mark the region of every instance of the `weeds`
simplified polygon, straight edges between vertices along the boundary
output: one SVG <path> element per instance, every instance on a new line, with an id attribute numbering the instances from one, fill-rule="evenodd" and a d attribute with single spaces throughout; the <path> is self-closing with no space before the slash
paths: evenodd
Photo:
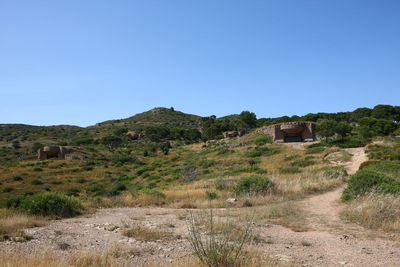
<path id="1" fill-rule="evenodd" d="M 225 222 L 218 225 L 215 220 L 212 208 L 209 208 L 209 214 L 207 217 L 190 213 L 190 217 L 188 223 L 189 239 L 194 255 L 198 258 L 200 262 L 209 267 L 228 266 L 239 266 L 239 262 L 244 256 L 244 246 L 251 240 L 253 219 L 248 219 L 243 226 L 239 228 L 234 226 L 228 216 Z"/>

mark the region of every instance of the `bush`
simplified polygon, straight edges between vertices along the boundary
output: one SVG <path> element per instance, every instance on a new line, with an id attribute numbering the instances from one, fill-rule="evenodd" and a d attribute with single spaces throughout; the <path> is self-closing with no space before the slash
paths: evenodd
<path id="1" fill-rule="evenodd" d="M 400 182 L 394 179 L 389 177 L 382 173 L 366 168 L 359 171 L 349 179 L 347 188 L 343 191 L 342 199 L 345 201 L 353 199 L 366 193 L 375 191 L 380 193 L 395 194 L 400 194 Z"/>
<path id="2" fill-rule="evenodd" d="M 279 171 L 281 174 L 294 174 L 302 172 L 298 167 L 284 167 L 286 168 L 280 168 Z"/>
<path id="3" fill-rule="evenodd" d="M 113 187 L 108 193 L 109 196 L 114 196 L 119 195 L 121 191 L 127 190 L 127 188 L 124 184 L 120 183 L 119 183 Z"/>
<path id="4" fill-rule="evenodd" d="M 36 180 L 32 180 L 31 183 L 33 185 L 42 185 L 43 183 L 44 182 L 38 179 L 34 179 Z"/>
<path id="5" fill-rule="evenodd" d="M 40 167 L 33 167 L 32 170 L 35 171 L 42 171 L 44 170 Z"/>
<path id="6" fill-rule="evenodd" d="M 43 193 L 40 194 L 29 196 L 24 195 L 11 198 L 6 202 L 6 207 L 17 209 L 29 214 L 43 216 L 49 216 L 59 218 L 72 217 L 78 215 L 83 211 L 83 207 L 79 199 L 74 197 L 70 197 L 60 193 Z"/>
<path id="7" fill-rule="evenodd" d="M 254 142 L 257 146 L 261 146 L 266 144 L 267 143 L 271 143 L 271 140 L 269 139 L 265 136 L 261 135 L 262 136 L 257 136 L 254 141 Z"/>
<path id="8" fill-rule="evenodd" d="M 86 191 L 89 192 L 96 193 L 96 195 L 100 195 L 104 193 L 104 186 L 100 184 L 96 183 L 94 183 L 86 187 Z"/>
<path id="9" fill-rule="evenodd" d="M 264 194 L 268 191 L 272 189 L 274 185 L 272 181 L 268 178 L 264 176 L 260 176 L 252 175 L 254 176 L 250 176 L 242 178 L 238 181 L 234 187 L 234 190 L 236 194 L 247 194 L 251 195 Z"/>
<path id="10" fill-rule="evenodd" d="M 362 137 L 358 135 L 354 135 L 356 136 L 350 136 L 342 138 L 338 138 L 327 141 L 327 144 L 331 146 L 337 146 L 341 148 L 352 148 L 363 147 L 367 145 L 369 141 L 369 140 Z"/>
<path id="11" fill-rule="evenodd" d="M 368 155 L 370 159 L 385 160 L 400 160 L 400 145 L 396 144 L 392 146 L 379 145 L 373 144 L 375 145 L 369 145 L 367 149 Z"/>
<path id="12" fill-rule="evenodd" d="M 291 155 L 287 156 L 283 159 L 286 161 L 290 161 L 300 157 L 300 155 L 296 154 Z"/>
<path id="13" fill-rule="evenodd" d="M 3 188 L 2 191 L 3 192 L 5 193 L 13 191 L 13 188 L 11 187 L 7 186 Z"/>
<path id="14" fill-rule="evenodd" d="M 289 164 L 293 167 L 305 167 L 315 164 L 314 158 L 310 156 L 305 157 L 304 159 L 300 159 L 292 162 Z"/>
<path id="15" fill-rule="evenodd" d="M 244 154 L 245 157 L 253 157 L 268 156 L 273 155 L 279 153 L 279 149 L 275 148 L 261 147 L 257 147 L 252 150 L 245 153 Z"/>
<path id="16" fill-rule="evenodd" d="M 324 147 L 320 146 L 318 147 L 307 147 L 307 152 L 305 153 L 309 154 L 313 154 L 322 153 L 325 149 Z"/>
<path id="17" fill-rule="evenodd" d="M 14 176 L 13 179 L 13 181 L 21 181 L 24 179 L 20 176 Z"/>
<path id="18" fill-rule="evenodd" d="M 218 198 L 218 194 L 215 192 L 206 191 L 206 198 L 210 200 L 213 200 Z"/>
<path id="19" fill-rule="evenodd" d="M 78 196 L 80 191 L 80 190 L 76 188 L 69 188 L 66 193 L 67 196 Z"/>

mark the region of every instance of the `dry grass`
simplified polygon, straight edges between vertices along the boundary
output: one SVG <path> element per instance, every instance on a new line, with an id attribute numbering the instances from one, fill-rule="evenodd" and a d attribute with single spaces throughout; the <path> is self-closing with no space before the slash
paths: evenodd
<path id="1" fill-rule="evenodd" d="M 135 225 L 137 226 L 131 226 L 124 229 L 123 234 L 125 236 L 141 241 L 148 241 L 167 240 L 171 240 L 175 238 L 173 234 L 170 232 L 163 231 L 156 229 L 151 229 L 147 227 L 143 226 Z"/>
<path id="2" fill-rule="evenodd" d="M 30 238 L 24 233 L 23 229 L 28 228 L 43 226 L 47 224 L 46 219 L 40 217 L 34 216 L 30 216 L 18 213 L 8 210 L 2 209 L 0 212 L 0 240 L 5 240 L 9 239 L 17 241 L 24 241 Z"/>
<path id="3" fill-rule="evenodd" d="M 276 185 L 276 189 L 278 194 L 288 199 L 297 199 L 305 196 L 311 194 L 324 192 L 332 189 L 339 186 L 344 183 L 345 177 L 331 178 L 327 177 L 322 173 L 317 173 L 311 171 L 299 174 L 294 174 L 289 177 L 287 177 L 280 175 L 274 175 L 273 181 Z"/>
<path id="4" fill-rule="evenodd" d="M 68 260 L 68 262 L 71 266 L 76 267 L 99 267 L 97 266 L 106 267 L 121 267 L 124 265 L 122 264 L 117 262 L 117 260 L 112 254 L 107 252 L 103 253 L 99 251 L 93 252 L 89 252 L 83 251 L 72 255 Z"/>
<path id="5" fill-rule="evenodd" d="M 349 204 L 341 214 L 343 218 L 353 222 L 358 223 L 366 227 L 373 229 L 380 229 L 385 231 L 400 232 L 400 197 L 388 195 L 371 194 L 366 196 L 358 198 L 350 202 Z"/>
<path id="6" fill-rule="evenodd" d="M 235 263 L 232 267 L 270 267 L 289 266 L 287 264 L 283 264 L 255 246 L 249 245 L 244 248 L 244 256 Z M 187 257 L 180 258 L 171 262 L 167 262 L 163 260 L 156 259 L 147 264 L 146 267 L 204 267 L 205 265 L 201 263 L 198 259 L 193 256 L 185 256 Z"/>
<path id="7" fill-rule="evenodd" d="M 131 255 L 135 253 L 127 251 L 122 248 L 116 248 L 105 251 L 81 251 L 73 254 L 66 258 L 61 257 L 53 252 L 52 252 L 50 247 L 46 252 L 40 252 L 28 254 L 22 251 L 4 252 L 0 253 L 0 258 L 1 266 L 14 267 L 18 267 L 22 266 L 27 267 L 72 267 L 121 267 L 125 265 L 118 261 L 117 258 L 126 257 L 128 254 Z"/>
<path id="8" fill-rule="evenodd" d="M 21 266 L 28 267 L 45 267 L 49 266 L 56 267 L 64 267 L 71 266 L 51 252 L 40 253 L 28 254 L 20 252 L 14 252 L 4 252 L 0 253 L 0 261 L 2 266 L 13 267 L 17 267 Z"/>

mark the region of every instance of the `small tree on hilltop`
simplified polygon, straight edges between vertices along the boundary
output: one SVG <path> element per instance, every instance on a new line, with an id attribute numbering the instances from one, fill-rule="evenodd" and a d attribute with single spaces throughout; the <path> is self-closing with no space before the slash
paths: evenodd
<path id="1" fill-rule="evenodd" d="M 257 122 L 256 114 L 252 112 L 248 111 L 242 111 L 239 115 L 240 120 L 249 128 L 254 128 L 255 126 L 256 128 Z"/>

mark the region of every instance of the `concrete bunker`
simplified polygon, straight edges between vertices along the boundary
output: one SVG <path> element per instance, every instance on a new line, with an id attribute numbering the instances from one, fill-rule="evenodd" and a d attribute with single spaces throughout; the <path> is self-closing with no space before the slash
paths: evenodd
<path id="1" fill-rule="evenodd" d="M 313 122 L 287 122 L 271 125 L 262 129 L 261 128 L 261 132 L 267 135 L 271 139 L 275 142 L 306 142 L 315 141 L 316 139 L 315 126 L 317 125 Z"/>
<path id="2" fill-rule="evenodd" d="M 62 146 L 43 146 L 45 147 L 39 149 L 38 152 L 38 160 L 46 160 L 50 158 L 56 158 L 64 160 L 66 157 L 66 155 L 74 151 L 73 150 L 73 149 Z"/>

